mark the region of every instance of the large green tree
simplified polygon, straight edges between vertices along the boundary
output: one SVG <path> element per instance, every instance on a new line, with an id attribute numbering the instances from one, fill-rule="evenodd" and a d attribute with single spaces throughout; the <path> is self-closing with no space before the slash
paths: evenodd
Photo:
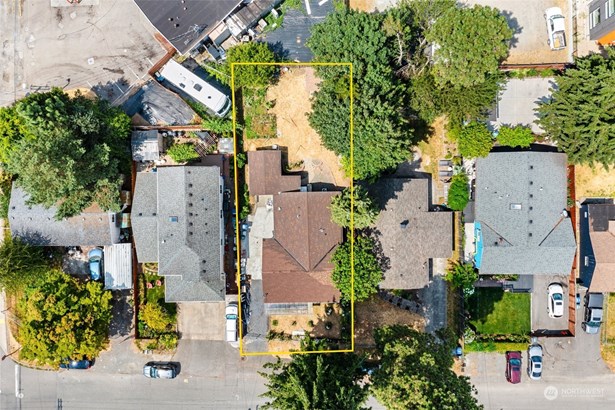
<path id="1" fill-rule="evenodd" d="M 448 193 L 448 199 L 447 204 L 449 208 L 456 211 L 460 211 L 464 210 L 469 200 L 469 195 L 468 178 L 465 173 L 461 173 L 453 176 L 450 187 Z"/>
<path id="2" fill-rule="evenodd" d="M 503 146 L 528 148 L 535 139 L 531 128 L 526 126 L 503 126 L 499 128 L 497 136 L 497 142 Z"/>
<path id="3" fill-rule="evenodd" d="M 60 89 L 56 88 L 49 92 L 31 95 L 16 103 L 14 113 L 17 122 L 24 124 L 26 138 L 22 135 L 12 137 L 5 166 L 8 171 L 17 176 L 16 183 L 30 195 L 29 203 L 50 207 L 58 204 L 57 219 L 74 216 L 95 202 L 105 210 L 119 211 L 119 192 L 122 182 L 121 171 L 129 171 L 130 158 L 128 140 L 131 119 L 118 108 L 112 107 L 105 100 L 90 100 L 80 95 L 71 98 Z"/>
<path id="4" fill-rule="evenodd" d="M 484 82 L 487 75 L 496 73 L 500 62 L 507 56 L 513 31 L 509 26 L 506 19 L 498 9 L 487 6 L 476 5 L 472 7 L 456 7 L 448 8 L 433 24 L 425 33 L 426 40 L 433 44 L 435 50 L 434 55 L 434 76 L 438 84 L 444 84 L 449 83 L 457 87 L 469 87 Z"/>
<path id="5" fill-rule="evenodd" d="M 4 287 L 6 291 L 13 294 L 21 292 L 29 284 L 35 281 L 49 269 L 48 258 L 44 256 L 43 248 L 29 245 L 17 238 L 13 238 L 9 235 L 6 236 L 0 245 L 0 287 Z"/>
<path id="6" fill-rule="evenodd" d="M 104 290 L 102 284 L 92 281 L 83 283 L 59 270 L 51 270 L 32 283 L 25 289 L 23 298 L 17 304 L 17 315 L 20 324 L 16 337 L 22 347 L 19 353 L 22 358 L 34 361 L 39 364 L 58 365 L 63 359 L 87 357 L 92 360 L 107 346 L 109 326 L 111 318 L 111 293 Z"/>
<path id="7" fill-rule="evenodd" d="M 350 188 L 345 188 L 341 195 L 335 196 L 332 200 L 330 208 L 332 221 L 342 227 L 350 227 L 351 207 L 352 209 L 351 198 L 353 198 L 354 206 L 352 210 L 353 223 L 355 229 L 362 229 L 367 227 L 374 223 L 378 216 L 379 210 L 377 205 L 373 201 L 366 189 L 361 186 L 354 186 L 352 197 L 350 192 Z"/>
<path id="8" fill-rule="evenodd" d="M 352 287 L 351 279 L 354 283 L 354 301 L 362 301 L 367 299 L 377 291 L 383 275 L 378 259 L 374 253 L 375 245 L 373 239 L 359 234 L 354 240 L 353 251 L 351 256 L 351 245 L 348 240 L 337 248 L 332 258 L 334 269 L 331 278 L 336 287 L 340 290 L 343 300 L 350 301 L 352 293 Z M 354 263 L 354 279 L 352 274 L 353 265 Z"/>
<path id="9" fill-rule="evenodd" d="M 590 165 L 601 164 L 607 168 L 615 164 L 615 47 L 605 47 L 606 57 L 598 53 L 575 59 L 575 66 L 564 71 L 556 77 L 557 87 L 552 88 L 552 95 L 549 100 L 539 103 L 538 113 L 540 125 L 549 137 L 556 142 L 559 149 L 568 155 L 568 160 L 573 163 Z"/>
<path id="10" fill-rule="evenodd" d="M 236 45 L 228 49 L 226 61 L 222 64 L 213 67 L 205 66 L 206 70 L 222 83 L 231 86 L 231 65 L 234 63 L 259 63 L 261 64 L 239 65 L 234 65 L 234 87 L 237 89 L 244 87 L 260 87 L 265 86 L 272 82 L 277 71 L 277 66 L 263 63 L 272 63 L 277 61 L 276 56 L 268 43 L 262 42 L 248 42 Z"/>
<path id="11" fill-rule="evenodd" d="M 457 142 L 460 154 L 464 157 L 468 158 L 485 157 L 489 154 L 493 146 L 493 138 L 491 133 L 485 123 L 474 121 L 462 127 L 459 133 Z"/>
<path id="12" fill-rule="evenodd" d="M 409 157 L 413 133 L 405 119 L 403 108 L 405 104 L 405 89 L 396 78 L 391 64 L 394 57 L 391 39 L 382 28 L 383 16 L 353 11 L 344 11 L 329 14 L 323 22 L 313 27 L 311 36 L 307 43 L 314 54 L 316 62 L 352 62 L 353 96 L 353 126 L 354 169 L 350 170 L 350 84 L 348 67 L 320 67 L 318 73 L 323 82 L 313 98 L 312 112 L 309 117 L 311 126 L 319 133 L 325 146 L 344 158 L 346 170 L 354 175 L 355 179 L 374 179 L 385 170 L 394 168 Z"/>
<path id="13" fill-rule="evenodd" d="M 362 369 L 362 358 L 352 353 L 320 354 L 313 353 L 293 355 L 291 361 L 282 361 L 279 357 L 277 362 L 264 364 L 264 368 L 271 371 L 258 373 L 267 379 L 266 385 L 269 390 L 261 396 L 271 399 L 262 409 L 297 410 L 313 410 L 317 409 L 338 410 L 358 410 L 365 409 L 364 405 L 368 395 L 368 387 L 358 383 L 364 376 Z M 302 343 L 302 351 L 308 351 L 323 350 L 323 344 L 308 340 Z"/>
<path id="14" fill-rule="evenodd" d="M 376 330 L 376 342 L 381 358 L 381 366 L 373 373 L 371 390 L 378 401 L 390 410 L 465 410 L 482 409 L 473 395 L 476 391 L 467 377 L 457 376 L 451 369 L 453 362 L 451 352 L 453 345 L 448 341 L 442 341 L 427 333 L 420 332 L 405 326 L 394 326 Z"/>

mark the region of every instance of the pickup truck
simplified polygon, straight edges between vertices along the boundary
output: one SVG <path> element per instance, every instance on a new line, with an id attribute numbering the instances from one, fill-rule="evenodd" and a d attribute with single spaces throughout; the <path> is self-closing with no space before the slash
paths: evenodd
<path id="1" fill-rule="evenodd" d="M 588 292 L 585 297 L 585 309 L 584 320 L 582 324 L 582 327 L 585 332 L 590 334 L 594 334 L 598 333 L 603 319 L 603 313 L 604 295 L 600 293 L 592 293 Z"/>
<path id="2" fill-rule="evenodd" d="M 548 35 L 548 43 L 552 51 L 566 49 L 565 26 L 565 19 L 560 8 L 556 7 L 551 7 L 546 10 L 544 16 L 546 20 Z"/>

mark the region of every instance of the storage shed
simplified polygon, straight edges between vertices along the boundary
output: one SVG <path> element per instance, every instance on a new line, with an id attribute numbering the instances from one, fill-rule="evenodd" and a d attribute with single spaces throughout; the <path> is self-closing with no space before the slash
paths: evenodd
<path id="1" fill-rule="evenodd" d="M 124 289 L 131 289 L 133 285 L 132 280 L 132 251 L 130 243 L 122 243 L 104 247 L 104 277 L 105 289 L 117 290 Z"/>

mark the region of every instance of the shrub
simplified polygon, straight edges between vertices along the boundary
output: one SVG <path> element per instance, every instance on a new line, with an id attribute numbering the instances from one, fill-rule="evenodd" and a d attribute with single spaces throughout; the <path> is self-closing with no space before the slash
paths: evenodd
<path id="1" fill-rule="evenodd" d="M 474 284 L 478 279 L 478 273 L 472 264 L 464 264 L 456 263 L 450 267 L 445 276 L 445 280 L 449 282 L 454 288 L 462 290 L 465 295 L 471 295 L 474 290 Z"/>
<path id="2" fill-rule="evenodd" d="M 169 148 L 167 152 L 170 157 L 177 163 L 183 163 L 199 158 L 199 154 L 194 150 L 194 143 L 185 143 L 183 144 L 175 144 Z"/>
<path id="3" fill-rule="evenodd" d="M 275 320 L 272 320 L 272 326 L 278 326 L 278 322 L 279 323 L 277 319 L 273 319 Z"/>
<path id="4" fill-rule="evenodd" d="M 163 307 L 156 303 L 149 302 L 142 306 L 139 315 L 139 319 L 153 331 L 160 333 L 169 329 L 173 323 L 172 318 Z"/>
<path id="5" fill-rule="evenodd" d="M 178 341 L 178 337 L 176 333 L 167 333 L 160 335 L 160 336 L 158 340 L 158 347 L 163 350 L 172 350 L 176 348 Z"/>
<path id="6" fill-rule="evenodd" d="M 463 127 L 459 133 L 458 140 L 458 145 L 459 151 L 462 156 L 467 158 L 486 157 L 489 153 L 493 145 L 493 139 L 490 131 L 484 123 L 473 121 Z"/>
<path id="7" fill-rule="evenodd" d="M 497 142 L 501 145 L 511 147 L 520 147 L 525 148 L 529 147 L 531 143 L 533 143 L 535 139 L 533 134 L 530 128 L 525 126 L 517 126 L 513 127 L 507 126 L 502 126 L 499 130 L 497 137 Z"/>
<path id="8" fill-rule="evenodd" d="M 466 206 L 469 200 L 468 179 L 466 175 L 462 173 L 453 176 L 451 184 L 449 189 L 448 196 L 448 207 L 453 210 L 462 211 Z"/>

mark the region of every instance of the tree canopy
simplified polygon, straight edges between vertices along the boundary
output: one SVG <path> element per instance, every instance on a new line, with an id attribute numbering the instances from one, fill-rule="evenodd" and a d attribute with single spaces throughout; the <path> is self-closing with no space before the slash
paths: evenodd
<path id="1" fill-rule="evenodd" d="M 378 206 L 373 201 L 366 189 L 361 186 L 353 186 L 353 196 L 354 198 L 353 221 L 355 229 L 362 229 L 367 227 L 374 223 L 378 216 L 379 212 Z M 351 205 L 351 199 L 350 188 L 345 188 L 341 195 L 335 196 L 332 201 L 330 208 L 332 221 L 342 227 L 350 227 Z"/>
<path id="2" fill-rule="evenodd" d="M 460 154 L 464 157 L 468 158 L 485 157 L 489 154 L 493 146 L 493 138 L 491 133 L 485 123 L 474 121 L 466 125 L 460 130 L 457 142 Z"/>
<path id="3" fill-rule="evenodd" d="M 462 409 L 467 410 L 482 409 L 473 395 L 476 391 L 467 377 L 457 376 L 451 369 L 453 362 L 451 351 L 454 346 L 450 342 L 438 340 L 430 334 L 420 332 L 404 326 L 394 326 L 376 330 L 376 342 L 381 358 L 381 366 L 373 373 L 371 390 L 378 401 L 390 410 L 453 410 Z"/>
<path id="4" fill-rule="evenodd" d="M 410 156 L 410 144 L 413 138 L 413 133 L 406 120 L 402 109 L 405 105 L 405 89 L 396 78 L 391 64 L 393 56 L 390 39 L 382 29 L 383 15 L 352 11 L 342 11 L 328 15 L 323 22 L 313 27 L 311 36 L 307 43 L 318 62 L 352 62 L 353 85 L 354 165 L 354 179 L 374 179 L 385 170 L 394 168 Z M 311 126 L 319 133 L 325 146 L 344 158 L 347 171 L 351 173 L 349 160 L 350 150 L 350 93 L 349 68 L 345 66 L 319 68 L 318 73 L 323 82 L 313 98 L 312 112 L 309 117 Z"/>
<path id="5" fill-rule="evenodd" d="M 460 173 L 461 174 L 454 175 L 452 179 L 448 194 L 448 199 L 447 204 L 449 208 L 456 211 L 460 211 L 464 210 L 469 200 L 469 194 L 468 179 L 466 174 Z"/>
<path id="6" fill-rule="evenodd" d="M 462 290 L 466 295 L 470 295 L 474 293 L 474 284 L 479 278 L 476 270 L 471 263 L 461 264 L 457 262 L 451 266 L 447 270 L 445 278 L 454 288 Z"/>
<path id="7" fill-rule="evenodd" d="M 205 66 L 206 70 L 222 83 L 231 86 L 231 64 L 236 63 L 272 63 L 277 61 L 275 54 L 267 42 L 247 42 L 230 47 L 227 51 L 227 56 L 226 61 L 222 64 L 212 67 Z M 234 87 L 237 89 L 244 87 L 260 87 L 265 86 L 272 82 L 275 74 L 278 70 L 275 65 L 258 65 L 234 65 Z"/>
<path id="8" fill-rule="evenodd" d="M 291 362 L 283 362 L 279 357 L 277 362 L 264 364 L 264 368 L 272 372 L 258 372 L 268 380 L 266 384 L 268 391 L 261 396 L 271 399 L 268 403 L 260 408 L 267 409 L 295 410 L 331 409 L 360 410 L 365 409 L 364 404 L 368 396 L 368 386 L 362 386 L 358 383 L 364 375 L 362 368 L 362 358 L 352 353 L 318 354 L 293 354 Z M 302 351 L 310 351 L 323 350 L 322 342 L 307 341 L 302 342 Z"/>
<path id="9" fill-rule="evenodd" d="M 111 316 L 111 292 L 103 290 L 102 284 L 92 281 L 83 283 L 58 270 L 51 270 L 40 277 L 40 279 L 26 287 L 23 298 L 17 304 L 17 315 L 21 323 L 16 337 L 22 346 L 19 357 L 37 362 L 39 364 L 58 365 L 62 360 L 86 357 L 90 359 L 95 357 L 106 347 Z"/>
<path id="10" fill-rule="evenodd" d="M 433 44 L 435 48 L 434 78 L 439 85 L 449 83 L 456 87 L 468 87 L 483 83 L 487 75 L 497 73 L 500 62 L 508 55 L 509 44 L 514 32 L 509 26 L 506 19 L 498 9 L 487 6 L 476 5 L 472 7 L 452 7 L 447 9 L 433 24 L 425 33 L 426 40 Z"/>
<path id="11" fill-rule="evenodd" d="M 353 249 L 354 259 L 351 258 L 350 241 L 347 241 L 338 247 L 333 255 L 332 260 L 335 266 L 331 277 L 334 284 L 340 290 L 343 300 L 351 301 L 352 287 L 351 281 L 352 275 L 352 261 L 354 260 L 354 301 L 362 301 L 367 299 L 377 291 L 383 275 L 378 259 L 374 253 L 375 243 L 371 238 L 360 235 L 354 239 L 354 245 Z"/>
<path id="12" fill-rule="evenodd" d="M 540 125 L 549 137 L 557 143 L 558 149 L 566 153 L 570 162 L 592 166 L 602 164 L 606 169 L 615 164 L 615 47 L 605 47 L 606 57 L 599 54 L 593 54 L 575 59 L 575 66 L 556 76 L 557 87 L 553 89 L 551 98 L 547 101 L 539 103 L 538 113 Z"/>
<path id="13" fill-rule="evenodd" d="M 105 100 L 90 100 L 81 95 L 71 98 L 57 87 L 49 92 L 31 95 L 16 103 L 14 109 L 10 108 L 2 114 L 18 125 L 19 133 L 8 137 L 5 131 L 2 144 L 9 144 L 9 148 L 3 151 L 6 156 L 5 168 L 11 173 L 17 175 L 16 183 L 28 193 L 32 204 L 41 204 L 46 207 L 58 205 L 57 219 L 74 216 L 95 202 L 104 210 L 120 211 L 119 193 L 122 182 L 121 172 L 129 170 L 130 158 L 128 140 L 131 119 L 118 108 L 112 107 Z"/>
<path id="14" fill-rule="evenodd" d="M 530 127 L 524 126 L 503 126 L 499 128 L 498 133 L 496 138 L 498 143 L 501 145 L 511 147 L 519 147 L 526 148 L 530 146 L 534 141 L 534 136 L 532 131 Z"/>
<path id="15" fill-rule="evenodd" d="M 43 248 L 29 245 L 17 238 L 13 238 L 8 234 L 0 244 L 0 288 L 4 287 L 8 293 L 14 294 L 22 291 L 29 284 L 35 281 L 49 269 L 48 261 L 43 252 Z"/>

